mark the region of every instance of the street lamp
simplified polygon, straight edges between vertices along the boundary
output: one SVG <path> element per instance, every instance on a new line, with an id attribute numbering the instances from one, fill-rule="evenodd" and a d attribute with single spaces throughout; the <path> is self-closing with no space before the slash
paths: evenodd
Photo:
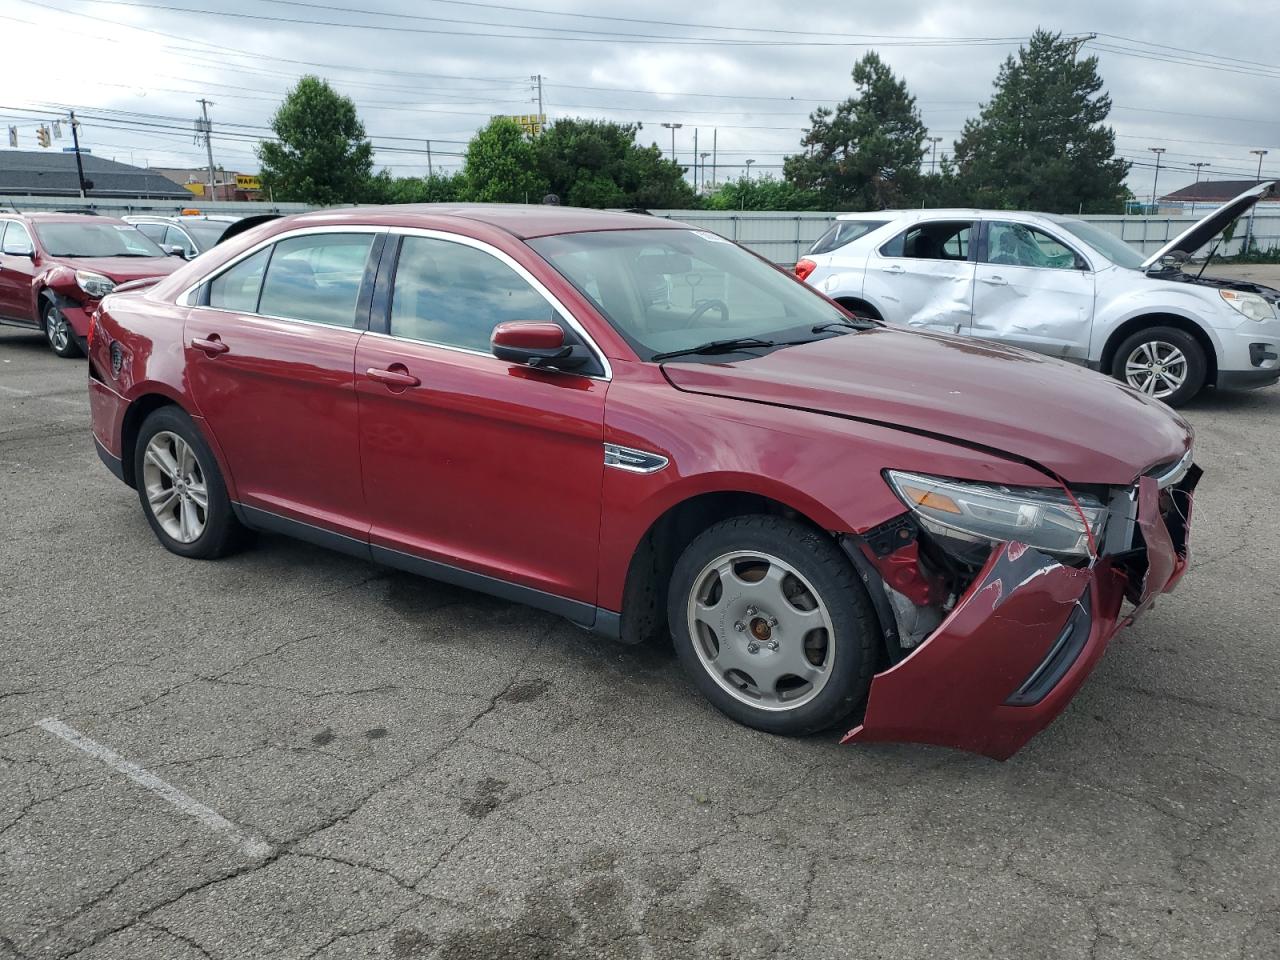
<path id="1" fill-rule="evenodd" d="M 1156 205 L 1158 178 L 1160 169 L 1161 157 L 1167 148 L 1159 147 L 1148 147 L 1149 151 L 1156 154 L 1156 164 L 1152 190 L 1152 198 L 1151 202 L 1154 213 Z"/>
<path id="2" fill-rule="evenodd" d="M 753 159 L 747 159 L 744 161 L 746 169 L 746 179 L 750 180 L 750 171 L 751 165 L 757 162 Z"/>
<path id="3" fill-rule="evenodd" d="M 928 137 L 927 139 L 931 144 L 931 160 L 930 173 L 931 177 L 935 173 L 937 144 L 941 142 L 943 138 L 940 135 L 935 137 Z"/>
<path id="4" fill-rule="evenodd" d="M 708 152 L 701 152 L 699 156 L 701 160 L 701 172 L 699 175 L 699 184 L 702 184 L 705 180 L 705 175 L 706 159 L 712 155 Z M 700 191 L 701 186 L 697 187 Z"/>
<path id="5" fill-rule="evenodd" d="M 683 124 L 681 123 L 671 123 L 663 122 L 661 126 L 672 131 L 671 136 L 672 140 L 671 151 L 671 159 L 674 164 L 676 162 L 675 147 L 675 131 L 682 128 Z"/>
<path id="6" fill-rule="evenodd" d="M 1195 183 L 1198 184 L 1201 174 L 1201 169 L 1212 165 L 1208 162 L 1194 162 L 1190 165 L 1196 168 L 1196 176 Z"/>
<path id="7" fill-rule="evenodd" d="M 1257 180 L 1261 181 L 1261 171 L 1263 159 L 1268 153 L 1269 151 L 1265 149 L 1255 149 L 1250 151 L 1251 154 L 1258 156 Z"/>

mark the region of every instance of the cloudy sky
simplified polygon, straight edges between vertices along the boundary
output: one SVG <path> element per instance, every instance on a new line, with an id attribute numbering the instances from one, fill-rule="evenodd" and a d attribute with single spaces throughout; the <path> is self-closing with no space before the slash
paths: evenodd
<path id="1" fill-rule="evenodd" d="M 1096 57 L 1112 100 L 1118 154 L 1135 162 L 1130 185 L 1139 197 L 1152 191 L 1152 147 L 1163 147 L 1160 193 L 1192 181 L 1196 161 L 1212 179 L 1253 177 L 1258 159 L 1249 150 L 1268 148 L 1262 172 L 1280 177 L 1280 26 L 1255 3 L 1219 0 L 1210 3 L 1016 0 L 815 3 L 650 0 L 644 5 L 558 0 L 307 0 L 2 0 L 0 36 L 5 38 L 0 124 L 19 126 L 21 148 L 34 149 L 36 125 L 70 106 L 83 116 L 83 143 L 99 155 L 155 166 L 203 166 L 204 148 L 194 144 L 190 126 L 201 96 L 212 102 L 215 162 L 245 173 L 257 169 L 252 147 L 284 93 L 301 73 L 316 72 L 354 100 L 377 149 L 377 162 L 400 175 L 426 173 L 428 138 L 436 169 L 457 169 L 466 139 L 492 115 L 535 112 L 532 77 L 541 74 L 548 117 L 585 116 L 644 123 L 640 138 L 671 150 L 671 134 L 661 123 L 677 123 L 675 155 L 687 164 L 695 152 L 716 152 L 718 176 L 736 176 L 749 157 L 757 171 L 779 172 L 783 156 L 795 151 L 810 110 L 850 94 L 849 67 L 866 49 L 874 48 L 906 79 L 943 154 L 990 91 L 999 64 L 1038 26 L 1074 35 L 1097 34 L 1083 49 Z"/>

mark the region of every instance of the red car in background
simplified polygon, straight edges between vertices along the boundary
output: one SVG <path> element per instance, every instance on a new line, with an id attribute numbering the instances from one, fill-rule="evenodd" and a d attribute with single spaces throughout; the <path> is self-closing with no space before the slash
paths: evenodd
<path id="1" fill-rule="evenodd" d="M 62 357 L 80 356 L 86 343 L 90 315 L 100 299 L 121 283 L 165 276 L 181 265 L 181 260 L 169 255 L 130 224 L 111 218 L 86 214 L 0 213 L 0 323 L 36 327 L 43 331 L 53 352 Z"/>
<path id="2" fill-rule="evenodd" d="M 1066 706 L 1118 628 L 1174 586 L 1185 569 L 1192 493 L 1198 478 L 1189 425 L 1171 409 L 1099 374 L 1020 350 L 859 320 L 782 271 L 716 235 L 648 217 L 562 208 L 458 205 L 315 212 L 251 228 L 147 289 L 107 297 L 90 332 L 90 390 L 94 435 L 101 460 L 135 490 L 160 543 L 181 557 L 216 558 L 238 547 L 247 529 L 281 532 L 382 563 L 540 607 L 627 644 L 670 636 L 699 689 L 728 716 L 768 732 L 799 735 L 849 723 L 848 740 L 911 740 L 1008 757 Z"/>

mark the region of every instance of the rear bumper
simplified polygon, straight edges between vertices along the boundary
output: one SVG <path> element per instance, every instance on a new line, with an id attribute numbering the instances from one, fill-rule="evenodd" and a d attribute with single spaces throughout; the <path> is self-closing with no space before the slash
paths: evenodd
<path id="1" fill-rule="evenodd" d="M 873 678 L 863 722 L 846 735 L 842 742 L 908 741 L 952 747 L 1003 760 L 1013 755 L 1065 708 L 1097 664 L 1115 633 L 1149 608 L 1158 594 L 1174 589 L 1189 561 L 1186 539 L 1192 491 L 1200 473 L 1197 469 L 1180 486 L 1179 519 L 1167 525 L 1160 512 L 1162 494 L 1152 478 L 1142 478 L 1137 491 L 1142 547 L 1122 555 L 1098 558 L 1088 567 L 1068 567 L 1049 555 L 1019 544 L 1005 544 L 993 551 L 980 575 L 938 628 L 903 660 Z M 1135 605 L 1127 615 L 1121 614 L 1126 597 Z"/>

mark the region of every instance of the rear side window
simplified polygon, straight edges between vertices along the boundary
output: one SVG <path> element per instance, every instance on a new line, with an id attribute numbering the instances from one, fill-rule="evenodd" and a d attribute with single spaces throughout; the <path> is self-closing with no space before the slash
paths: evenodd
<path id="1" fill-rule="evenodd" d="M 807 252 L 811 254 L 821 254 L 831 252 L 852 242 L 885 225 L 888 221 L 854 220 L 856 221 L 839 221 L 812 245 Z"/>
<path id="2" fill-rule="evenodd" d="M 271 248 L 264 249 L 241 261 L 212 280 L 209 286 L 208 306 L 216 308 L 249 313 L 257 312 L 259 296 L 264 272 L 271 252 Z"/>
<path id="3" fill-rule="evenodd" d="M 430 343 L 488 352 L 492 329 L 499 323 L 515 320 L 559 322 L 550 303 L 514 270 L 487 252 L 462 244 L 436 238 L 404 237 L 394 279 L 390 320 L 391 335 Z"/>
<path id="4" fill-rule="evenodd" d="M 144 222 L 134 224 L 135 228 L 156 243 L 162 243 L 164 235 L 166 231 L 166 225 L 162 223 Z"/>
<path id="5" fill-rule="evenodd" d="M 879 249 L 883 256 L 897 258 L 938 260 L 968 260 L 973 223 L 965 221 L 948 221 L 918 224 L 899 234 Z"/>
<path id="6" fill-rule="evenodd" d="M 275 245 L 264 279 L 257 312 L 266 315 L 345 327 L 356 327 L 356 307 L 374 238 L 374 234 L 322 234 L 289 238 Z"/>

